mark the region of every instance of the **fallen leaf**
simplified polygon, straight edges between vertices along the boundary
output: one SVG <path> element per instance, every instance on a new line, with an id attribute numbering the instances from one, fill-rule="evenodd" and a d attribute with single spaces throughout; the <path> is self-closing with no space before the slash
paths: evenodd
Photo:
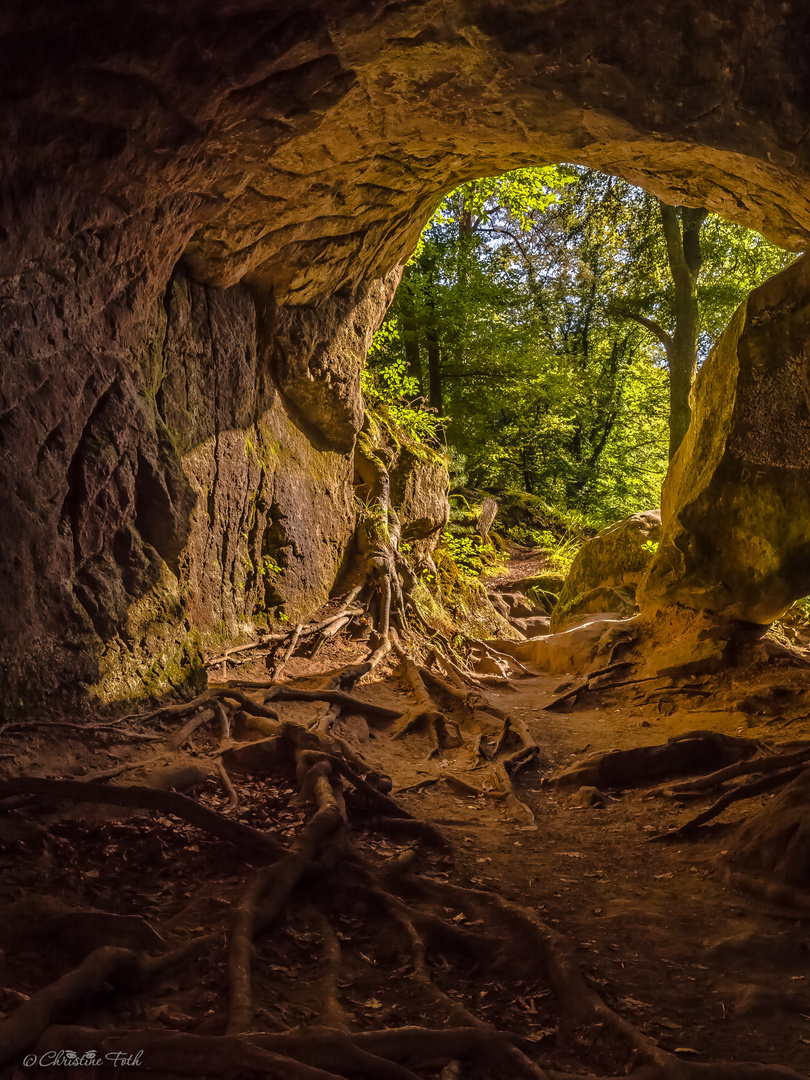
<path id="1" fill-rule="evenodd" d="M 556 1033 L 556 1029 L 549 1029 L 537 1028 L 539 1029 L 534 1029 L 527 1034 L 526 1037 L 529 1041 L 538 1042 L 551 1036 Z"/>

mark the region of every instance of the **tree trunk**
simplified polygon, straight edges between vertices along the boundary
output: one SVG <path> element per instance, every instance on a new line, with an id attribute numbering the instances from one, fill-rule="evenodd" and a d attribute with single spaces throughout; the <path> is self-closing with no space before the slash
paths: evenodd
<path id="1" fill-rule="evenodd" d="M 674 329 L 671 339 L 671 347 L 667 349 L 670 390 L 669 455 L 671 459 L 682 442 L 691 419 L 689 395 L 697 367 L 697 348 L 699 332 L 699 314 L 697 296 L 697 283 L 702 263 L 700 240 L 700 230 L 708 212 L 702 208 L 681 207 L 679 216 L 677 209 L 659 200 L 663 228 L 674 287 Z"/>
<path id="2" fill-rule="evenodd" d="M 424 386 L 419 335 L 419 326 L 413 299 L 406 287 L 403 291 L 400 312 L 400 324 L 408 375 L 418 381 L 419 391 L 420 396 L 424 397 Z"/>
<path id="3" fill-rule="evenodd" d="M 429 404 L 440 416 L 443 412 L 443 394 L 441 364 L 441 351 L 435 327 L 431 321 L 426 330 L 426 340 L 429 382 Z"/>

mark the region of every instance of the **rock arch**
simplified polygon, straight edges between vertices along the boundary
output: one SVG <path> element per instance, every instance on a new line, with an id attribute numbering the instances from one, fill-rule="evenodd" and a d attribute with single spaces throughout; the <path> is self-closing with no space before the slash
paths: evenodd
<path id="1" fill-rule="evenodd" d="M 72 690 L 119 698 L 182 685 L 192 676 L 199 637 L 234 636 L 268 595 L 260 563 L 269 549 L 284 556 L 270 593 L 301 612 L 325 597 L 351 528 L 348 450 L 359 422 L 358 378 L 366 345 L 396 284 L 397 268 L 441 194 L 465 179 L 526 164 L 568 160 L 616 172 L 674 201 L 703 204 L 798 251 L 810 235 L 809 15 L 801 2 L 614 0 L 450 0 L 218 0 L 205 4 L 28 0 L 7 5 L 0 19 L 4 91 L 0 105 L 1 348 L 0 405 L 2 683 L 5 708 L 19 709 Z M 739 355 L 767 309 L 774 340 L 804 342 L 807 272 L 800 263 L 780 285 L 763 285 L 739 326 Z M 733 445 L 738 446 L 770 367 L 767 347 L 749 381 L 736 380 Z M 699 589 L 678 592 L 662 562 L 649 604 L 707 604 Z M 689 549 L 701 566 L 707 559 L 695 510 L 671 534 L 673 550 Z M 789 352 L 780 368 L 780 402 L 806 374 L 806 359 Z M 807 466 L 788 449 L 772 466 L 804 492 Z M 804 533 L 776 561 L 786 582 L 805 551 Z M 301 508 L 324 528 L 301 531 Z M 747 615 L 771 617 L 767 603 Z"/>

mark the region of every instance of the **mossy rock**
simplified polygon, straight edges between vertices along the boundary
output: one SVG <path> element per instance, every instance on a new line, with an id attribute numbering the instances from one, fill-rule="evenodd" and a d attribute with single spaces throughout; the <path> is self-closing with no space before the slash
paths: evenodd
<path id="1" fill-rule="evenodd" d="M 509 491 L 498 497 L 499 508 L 496 520 L 502 531 L 521 525 L 549 531 L 563 535 L 567 527 L 548 505 L 540 498 L 525 492 Z"/>
<path id="2" fill-rule="evenodd" d="M 549 590 L 545 590 L 534 587 L 526 591 L 526 595 L 529 602 L 536 607 L 540 608 L 545 615 L 551 615 L 559 600 L 558 594 Z"/>
<path id="3" fill-rule="evenodd" d="M 552 632 L 564 629 L 584 614 L 602 612 L 629 614 L 634 610 L 636 589 L 646 574 L 661 536 L 661 514 L 657 509 L 638 513 L 612 525 L 584 543 L 575 558 L 552 614 Z"/>
<path id="4" fill-rule="evenodd" d="M 668 471 L 661 494 L 665 531 L 655 560 L 638 595 L 645 615 L 681 608 L 710 613 L 714 622 L 769 624 L 782 616 L 796 598 L 810 594 L 810 419 L 808 412 L 810 365 L 807 342 L 810 331 L 810 258 L 806 254 L 753 291 L 736 312 L 703 365 L 692 390 L 692 421 Z"/>
<path id="5" fill-rule="evenodd" d="M 514 582 L 514 587 L 524 591 L 528 594 L 530 590 L 559 594 L 564 586 L 566 575 L 556 570 L 545 570 L 540 573 Z"/>

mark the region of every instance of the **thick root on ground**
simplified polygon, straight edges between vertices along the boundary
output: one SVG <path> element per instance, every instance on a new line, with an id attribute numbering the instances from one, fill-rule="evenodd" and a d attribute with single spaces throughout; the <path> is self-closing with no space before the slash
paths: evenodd
<path id="1" fill-rule="evenodd" d="M 203 1077 L 253 1072 L 297 1080 L 333 1080 L 364 1076 L 374 1080 L 501 1080 L 505 1075 L 537 1080 L 564 1075 L 586 1078 L 623 1074 L 631 1064 L 651 1080 L 768 1080 L 799 1075 L 773 1066 L 685 1064 L 609 1007 L 581 974 L 573 945 L 535 912 L 492 893 L 451 882 L 453 845 L 432 825 L 415 819 L 369 779 L 374 773 L 357 753 L 345 754 L 334 737 L 270 717 L 267 704 L 256 716 L 274 730 L 269 740 L 227 750 L 219 757 L 233 815 L 275 798 L 276 834 L 210 809 L 188 796 L 145 788 L 23 778 L 0 783 L 0 797 L 33 796 L 45 804 L 91 801 L 177 817 L 215 837 L 214 883 L 222 859 L 250 857 L 255 865 L 215 885 L 229 901 L 228 914 L 201 936 L 138 923 L 146 952 L 112 946 L 102 935 L 120 933 L 120 918 L 100 922 L 102 938 L 84 959 L 38 991 L 0 1023 L 0 1065 L 16 1062 L 26 1050 L 138 1054 L 140 1072 Z M 511 774 L 540 753 L 526 725 L 486 701 L 478 687 L 446 681 L 411 659 L 390 633 L 423 724 L 441 716 L 447 732 L 452 722 L 501 783 L 491 793 L 522 806 L 512 790 Z M 172 1030 L 170 970 L 187 970 L 190 981 L 217 987 L 210 1016 L 186 1019 L 192 1030 Z M 277 700 L 323 700 L 331 712 L 365 705 L 345 688 L 357 681 L 355 672 L 346 682 L 323 693 L 259 686 Z M 149 1023 L 125 1031 L 98 1020 L 97 994 L 103 989 L 107 999 L 134 1000 Z M 231 711 L 250 700 L 247 687 L 230 686 L 194 706 L 220 705 L 219 733 L 224 739 Z M 509 985 L 511 1004 L 489 1013 L 486 994 L 493 979 Z M 248 762 L 258 769 L 265 795 L 258 802 L 242 786 Z M 391 726 L 404 723 L 397 712 L 366 706 L 367 715 Z M 279 820 L 297 810 L 305 819 L 286 837 Z M 309 1026 L 290 1025 L 289 1001 L 297 1001 Z M 470 787 L 464 778 L 445 770 L 446 780 Z M 80 1028 L 55 1026 L 68 1017 L 84 1023 Z M 293 787 L 297 795 L 285 803 L 276 793 Z M 390 847 L 406 834 L 417 846 Z M 159 988 L 165 1006 L 147 1006 Z M 113 1074 L 99 1065 L 98 1077 Z"/>

